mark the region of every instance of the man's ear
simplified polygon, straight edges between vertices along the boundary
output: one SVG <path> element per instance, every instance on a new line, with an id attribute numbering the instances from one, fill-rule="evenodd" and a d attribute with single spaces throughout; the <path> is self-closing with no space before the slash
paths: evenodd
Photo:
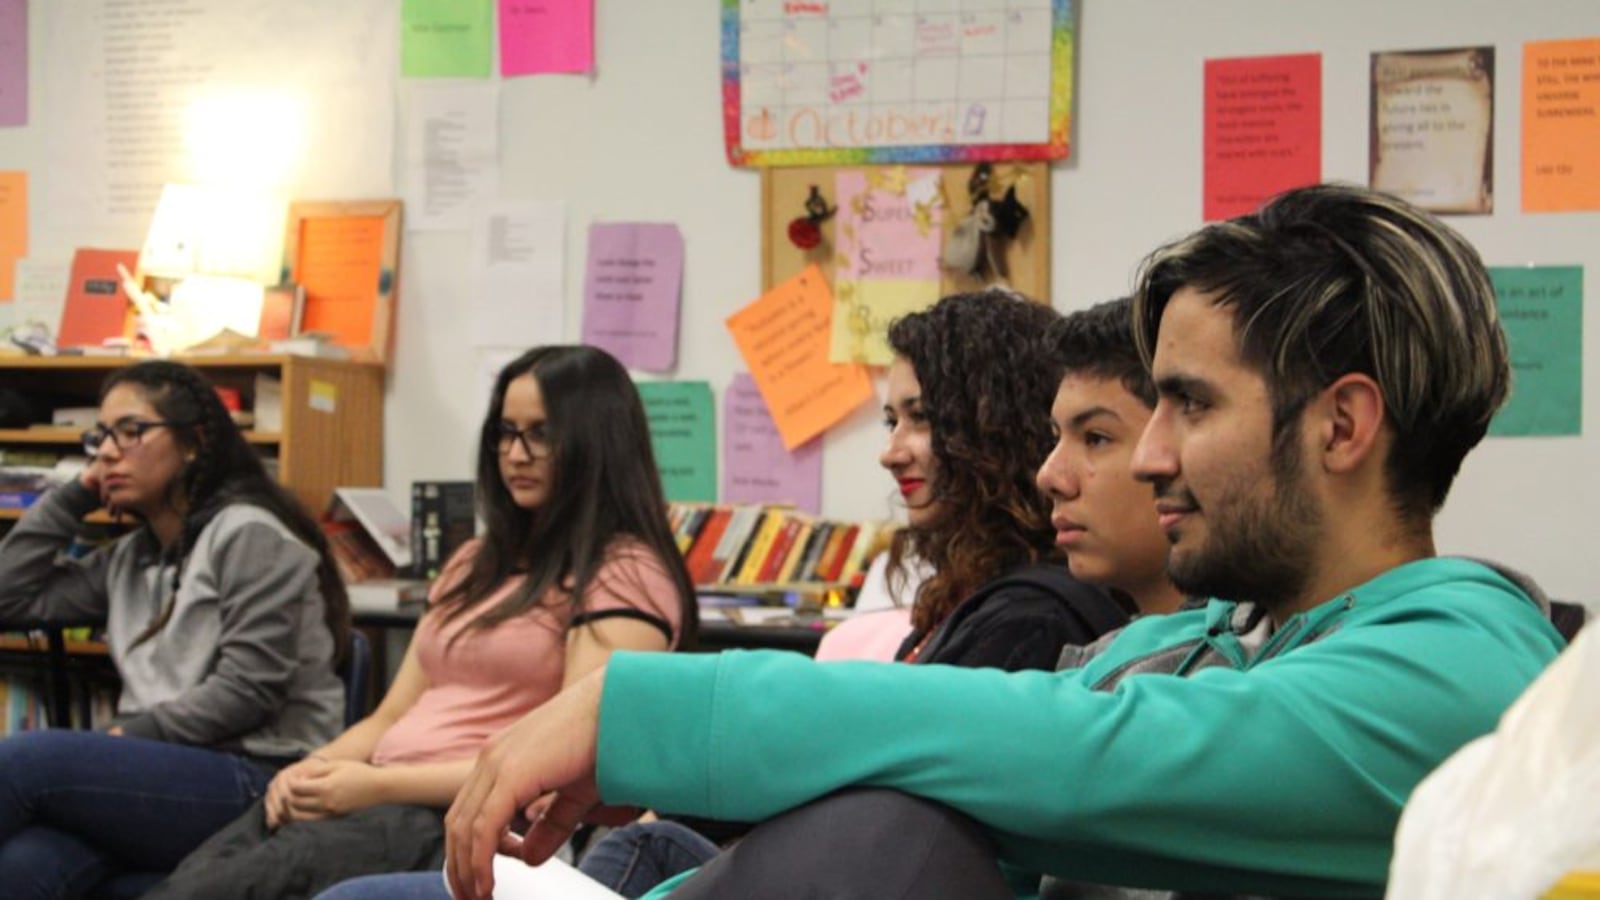
<path id="1" fill-rule="evenodd" d="M 1337 379 L 1323 390 L 1312 406 L 1317 416 L 1318 449 L 1323 467 L 1332 473 L 1347 473 L 1358 468 L 1374 455 L 1384 427 L 1385 407 L 1381 389 L 1370 376 L 1359 373 L 1349 373 Z"/>

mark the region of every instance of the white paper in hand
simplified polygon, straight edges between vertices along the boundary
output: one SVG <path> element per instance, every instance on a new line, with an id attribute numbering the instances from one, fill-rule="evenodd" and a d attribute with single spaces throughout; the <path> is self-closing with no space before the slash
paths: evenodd
<path id="1" fill-rule="evenodd" d="M 565 862 L 554 858 L 537 867 L 529 866 L 515 858 L 497 854 L 493 861 L 496 900 L 624 900 L 620 895 L 604 887 Z"/>

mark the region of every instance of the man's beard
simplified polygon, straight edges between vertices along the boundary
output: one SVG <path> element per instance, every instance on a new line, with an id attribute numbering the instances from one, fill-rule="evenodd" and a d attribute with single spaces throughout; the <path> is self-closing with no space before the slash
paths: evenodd
<path id="1" fill-rule="evenodd" d="M 1242 482 L 1230 497 L 1205 509 L 1206 532 L 1203 544 L 1186 554 L 1169 553 L 1167 572 L 1173 583 L 1187 595 L 1255 603 L 1269 610 L 1300 599 L 1311 577 L 1322 530 L 1322 514 L 1302 481 L 1299 447 L 1271 456 L 1272 496 L 1263 499 Z"/>

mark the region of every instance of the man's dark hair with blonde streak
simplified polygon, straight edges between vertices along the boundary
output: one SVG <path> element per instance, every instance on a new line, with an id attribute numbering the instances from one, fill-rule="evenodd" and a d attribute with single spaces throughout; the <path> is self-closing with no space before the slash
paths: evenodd
<path id="1" fill-rule="evenodd" d="M 1351 186 L 1325 185 L 1291 191 L 1274 198 L 1253 215 L 1213 224 L 1156 252 L 1145 262 L 1134 298 L 1135 335 L 1147 364 L 1151 359 L 1163 309 L 1183 286 L 1218 295 L 1217 303 L 1231 307 L 1242 360 L 1258 368 L 1268 384 L 1273 408 L 1274 458 L 1292 453 L 1290 428 L 1309 399 L 1340 376 L 1355 372 L 1370 375 L 1382 389 L 1386 420 L 1396 433 L 1384 466 L 1397 513 L 1412 526 L 1425 525 L 1441 506 L 1466 453 L 1481 440 L 1508 391 L 1510 364 L 1491 283 L 1478 253 L 1457 231 L 1394 197 Z"/>

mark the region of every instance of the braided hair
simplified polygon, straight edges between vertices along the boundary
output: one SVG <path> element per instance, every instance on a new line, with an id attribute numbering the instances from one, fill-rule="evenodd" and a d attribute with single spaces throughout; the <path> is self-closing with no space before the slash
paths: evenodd
<path id="1" fill-rule="evenodd" d="M 175 564 L 172 591 L 156 619 L 133 641 L 134 646 L 156 636 L 170 620 L 184 567 L 200 533 L 221 510 L 233 504 L 255 505 L 269 513 L 318 554 L 318 580 L 327 626 L 335 641 L 335 666 L 341 665 L 350 645 L 350 611 L 347 593 L 322 530 L 294 496 L 268 475 L 258 454 L 244 439 L 209 380 L 195 368 L 168 360 L 149 360 L 112 372 L 101 387 L 101 401 L 115 386 L 133 385 L 162 419 L 176 424 L 171 430 L 180 447 L 193 455 L 167 489 L 169 502 L 183 513 L 183 525 L 178 540 L 162 554 Z"/>

